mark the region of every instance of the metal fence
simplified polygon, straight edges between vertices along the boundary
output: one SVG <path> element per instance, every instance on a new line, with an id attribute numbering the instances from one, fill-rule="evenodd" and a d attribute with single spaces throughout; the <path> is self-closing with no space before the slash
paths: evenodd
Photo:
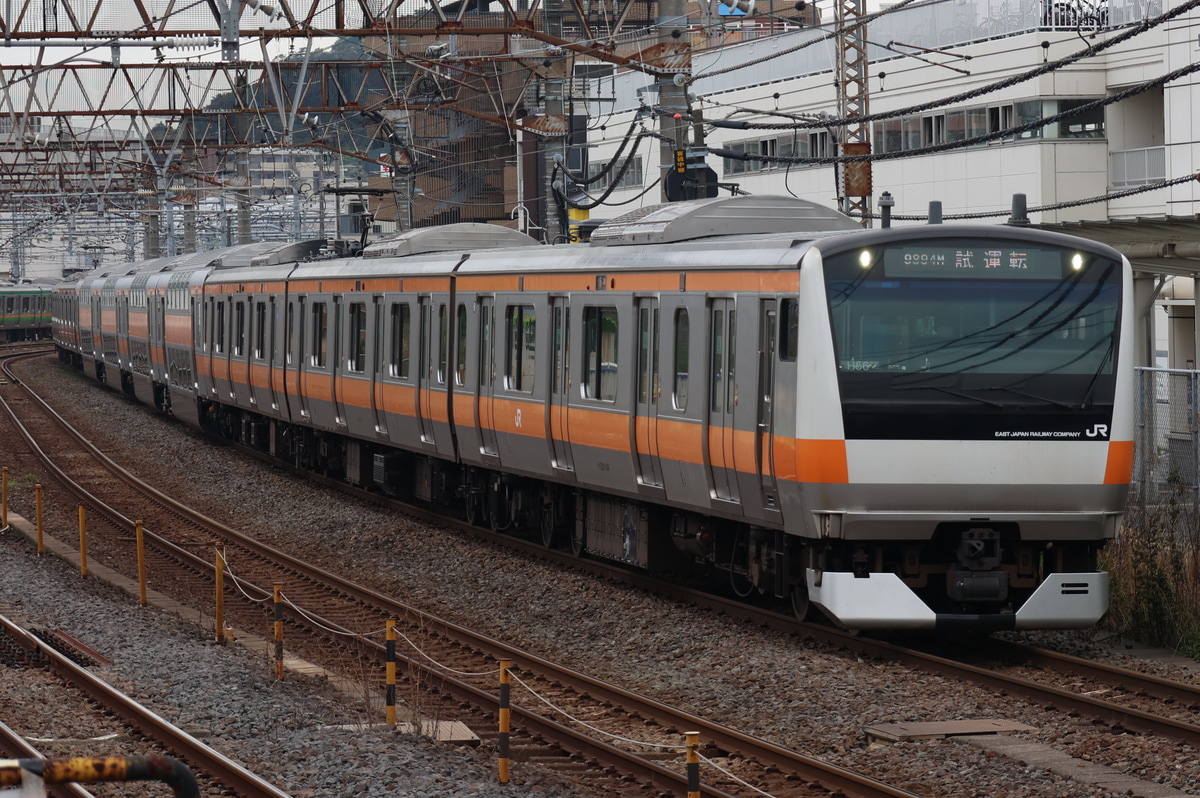
<path id="1" fill-rule="evenodd" d="M 1134 475 L 1129 501 L 1130 507 L 1145 510 L 1168 504 L 1182 503 L 1195 506 L 1200 500 L 1200 411 L 1196 402 L 1200 394 L 1200 371 L 1157 368 L 1138 368 L 1136 381 L 1137 391 L 1137 433 Z"/>

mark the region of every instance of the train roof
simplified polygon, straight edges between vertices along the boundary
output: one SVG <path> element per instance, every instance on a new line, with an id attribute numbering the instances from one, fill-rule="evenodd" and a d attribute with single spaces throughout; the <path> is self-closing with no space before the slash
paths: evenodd
<path id="1" fill-rule="evenodd" d="M 8 281 L 0 281 L 0 292 L 7 293 L 39 293 L 52 292 L 54 289 L 54 285 L 47 283 L 22 281 L 15 283 Z"/>
<path id="2" fill-rule="evenodd" d="M 766 195 L 716 198 L 656 205 L 636 210 L 598 226 L 591 236 L 592 247 L 671 243 L 718 236 L 771 234 L 776 233 L 813 234 L 861 230 L 861 225 L 851 217 L 816 203 L 792 197 Z"/>
<path id="3" fill-rule="evenodd" d="M 468 222 L 413 229 L 368 245 L 362 252 L 363 259 L 374 259 L 440 252 L 456 252 L 470 250 L 527 246 L 542 246 L 538 240 L 519 231 L 493 224 Z"/>

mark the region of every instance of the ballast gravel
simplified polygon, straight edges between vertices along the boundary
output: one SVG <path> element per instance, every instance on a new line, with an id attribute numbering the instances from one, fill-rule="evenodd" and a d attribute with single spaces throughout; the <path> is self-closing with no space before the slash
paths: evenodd
<path id="1" fill-rule="evenodd" d="M 25 369 L 24 379 L 44 394 L 61 397 L 55 404 L 103 450 L 165 491 L 223 522 L 427 610 L 575 668 L 785 746 L 853 768 L 920 795 L 953 798 L 1129 795 L 1093 786 L 952 738 L 887 744 L 870 742 L 863 727 L 884 723 L 1005 718 L 1034 727 L 1020 737 L 1141 779 L 1191 793 L 1200 792 L 1200 752 L 1169 740 L 1119 733 L 1049 708 L 761 628 L 516 556 L 469 538 L 348 499 L 266 466 L 78 376 L 48 357 Z M 498 786 L 487 751 L 435 745 L 420 738 L 362 726 L 365 712 L 321 682 L 274 681 L 270 665 L 250 653 L 205 642 L 206 632 L 160 613 L 138 610 L 135 601 L 71 574 L 62 564 L 31 558 L 29 544 L 0 535 L 0 601 L 35 623 L 63 628 L 114 660 L 111 678 L 181 726 L 205 729 L 215 746 L 296 796 L 561 796 L 582 794 L 561 778 L 517 763 L 516 785 Z M 1037 642 L 1083 656 L 1128 661 L 1129 656 L 1082 633 L 1041 633 Z M 33 500 L 18 490 L 13 500 L 18 513 Z M 1182 669 L 1165 675 L 1194 678 Z M 1150 661 L 1146 670 L 1166 670 Z"/>

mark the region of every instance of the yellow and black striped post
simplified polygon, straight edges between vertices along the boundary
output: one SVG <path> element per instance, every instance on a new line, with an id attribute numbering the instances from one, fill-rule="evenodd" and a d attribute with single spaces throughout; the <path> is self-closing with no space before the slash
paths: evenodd
<path id="1" fill-rule="evenodd" d="M 80 571 L 83 577 L 88 576 L 87 561 L 87 543 L 86 520 L 86 512 L 84 504 L 81 501 L 78 505 L 79 539 Z"/>
<path id="2" fill-rule="evenodd" d="M 37 549 L 39 556 L 44 554 L 43 523 L 43 487 L 41 483 L 35 484 L 35 509 L 36 525 Z"/>
<path id="3" fill-rule="evenodd" d="M 0 527 L 8 527 L 8 479 L 9 471 L 7 466 L 0 469 Z"/>
<path id="4" fill-rule="evenodd" d="M 215 546 L 215 639 L 217 643 L 224 644 L 225 640 L 224 629 L 224 617 L 223 588 L 225 564 L 223 548 L 218 542 Z"/>
<path id="5" fill-rule="evenodd" d="M 385 645 L 386 653 L 386 689 L 385 693 L 386 721 L 388 725 L 394 726 L 396 722 L 396 642 L 397 638 L 396 627 L 396 621 L 388 619 L 386 623 L 386 641 Z"/>
<path id="6" fill-rule="evenodd" d="M 277 680 L 284 681 L 284 664 L 283 645 L 284 637 L 283 614 L 282 584 L 276 582 L 273 586 L 274 636 L 274 648 L 275 672 Z"/>
<path id="7" fill-rule="evenodd" d="M 685 732 L 685 739 L 687 752 L 686 757 L 686 771 L 688 787 L 688 798 L 700 798 L 700 761 L 698 753 L 699 732 Z"/>
<path id="8" fill-rule="evenodd" d="M 507 660 L 500 660 L 499 714 L 499 737 L 498 742 L 499 764 L 499 782 L 503 784 L 509 783 L 510 771 L 510 703 L 511 680 L 509 672 L 511 661 Z"/>
<path id="9" fill-rule="evenodd" d="M 147 606 L 147 589 L 146 566 L 144 552 L 144 539 L 143 522 L 140 520 L 135 520 L 135 533 L 137 564 L 139 588 L 139 602 L 140 606 Z"/>

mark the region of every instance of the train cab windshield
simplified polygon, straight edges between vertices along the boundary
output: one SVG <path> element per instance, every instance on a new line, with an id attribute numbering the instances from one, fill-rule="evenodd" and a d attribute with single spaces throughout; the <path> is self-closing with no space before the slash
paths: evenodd
<path id="1" fill-rule="evenodd" d="M 1056 434 L 1104 423 L 1113 403 L 1122 271 L 1120 262 L 1083 250 L 1028 244 L 1012 240 L 963 239 L 907 242 L 848 251 L 825 258 L 825 271 L 839 382 L 848 437 L 908 437 L 991 438 L 1005 430 L 1031 428 L 1034 434 Z M 901 434 L 894 423 L 896 414 L 925 417 L 925 435 L 911 425 Z"/>

